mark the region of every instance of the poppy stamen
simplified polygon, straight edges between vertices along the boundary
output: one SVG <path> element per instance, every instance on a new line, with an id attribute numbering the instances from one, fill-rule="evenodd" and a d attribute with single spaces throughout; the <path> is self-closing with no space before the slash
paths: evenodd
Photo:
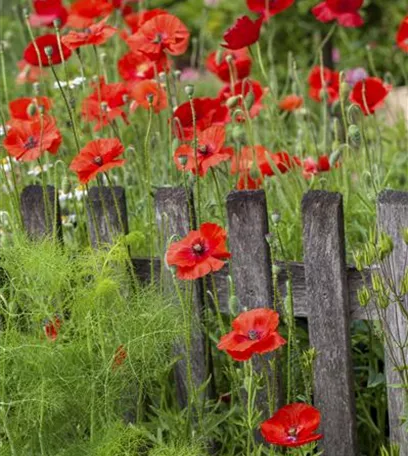
<path id="1" fill-rule="evenodd" d="M 34 148 L 38 145 L 39 141 L 38 139 L 33 136 L 29 136 L 27 140 L 24 145 L 24 149 L 27 150 Z"/>
<path id="2" fill-rule="evenodd" d="M 97 166 L 102 166 L 103 162 L 103 158 L 100 156 L 96 156 L 93 160 L 94 164 L 99 165 Z"/>
<path id="3" fill-rule="evenodd" d="M 203 253 L 204 252 L 204 248 L 201 243 L 197 243 L 193 245 L 192 250 L 193 248 L 194 253 L 198 254 L 198 255 Z"/>
<path id="4" fill-rule="evenodd" d="M 206 145 L 200 145 L 198 148 L 199 153 L 203 155 L 207 155 L 210 151 L 208 146 Z"/>
<path id="5" fill-rule="evenodd" d="M 161 33 L 157 33 L 153 41 L 151 42 L 154 44 L 159 44 L 161 43 L 163 39 L 163 35 Z"/>

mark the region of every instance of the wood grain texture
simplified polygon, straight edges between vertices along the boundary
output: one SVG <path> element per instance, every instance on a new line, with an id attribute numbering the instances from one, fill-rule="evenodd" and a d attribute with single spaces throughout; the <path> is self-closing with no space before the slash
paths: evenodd
<path id="1" fill-rule="evenodd" d="M 317 352 L 317 356 L 314 368 L 314 394 L 315 404 L 322 414 L 321 430 L 324 436 L 323 444 L 326 456 L 357 456 L 358 452 L 357 445 L 355 401 L 351 355 L 350 313 L 348 299 L 345 252 L 344 226 L 342 196 L 338 194 L 320 191 L 311 191 L 305 195 L 302 202 L 305 278 L 309 316 L 308 322 L 310 342 Z"/>
<path id="2" fill-rule="evenodd" d="M 230 250 L 232 255 L 231 260 L 231 270 L 235 288 L 235 293 L 238 299 L 238 312 L 259 308 L 273 308 L 272 277 L 270 249 L 265 237 L 269 233 L 266 196 L 263 190 L 255 191 L 232 191 L 227 198 L 227 208 Z M 262 355 L 268 361 L 274 358 L 277 369 L 274 373 L 268 362 L 268 372 L 270 383 L 274 385 L 276 393 L 276 408 L 280 405 L 282 397 L 279 375 L 279 356 L 275 353 Z M 257 393 L 256 401 L 257 407 L 261 412 L 263 420 L 269 418 L 269 408 L 266 387 Z M 253 368 L 258 375 L 264 375 L 262 360 L 258 356 L 252 358 Z M 260 441 L 260 437 L 257 433 L 256 438 Z"/>
<path id="3" fill-rule="evenodd" d="M 386 233 L 392 237 L 394 244 L 393 253 L 385 260 L 383 270 L 387 271 L 387 280 L 391 279 L 395 284 L 399 284 L 408 265 L 408 246 L 402 241 L 401 230 L 408 227 L 408 193 L 390 191 L 386 191 L 380 194 L 377 205 L 379 230 Z M 401 384 L 401 377 L 395 370 L 394 359 L 399 366 L 407 364 L 408 349 L 405 347 L 408 333 L 407 326 L 407 321 L 396 303 L 391 303 L 387 310 L 386 315 L 388 329 L 393 338 L 387 338 L 391 345 L 386 345 L 386 376 L 388 385 Z M 390 428 L 390 436 L 392 441 L 399 444 L 401 449 L 400 456 L 408 456 L 408 435 L 406 427 L 401 426 L 401 418 L 404 414 L 407 397 L 402 389 L 389 387 L 387 391 L 388 397 L 388 409 Z M 408 296 L 405 294 L 402 305 L 408 310 Z M 405 346 L 403 355 L 398 346 Z"/>
<path id="4" fill-rule="evenodd" d="M 86 208 L 89 225 L 91 241 L 91 245 L 95 248 L 105 244 L 112 244 L 116 236 L 120 234 L 128 234 L 128 222 L 126 200 L 125 190 L 121 187 L 98 187 L 91 188 L 86 198 Z"/>
<path id="5" fill-rule="evenodd" d="M 29 185 L 23 189 L 20 199 L 21 203 L 21 213 L 25 230 L 30 238 L 38 240 L 47 236 L 52 236 L 55 227 L 58 239 L 62 242 L 62 232 L 61 215 L 59 201 L 55 194 L 55 188 L 52 186 L 47 186 L 47 204 L 48 208 L 46 211 L 46 205 L 43 192 L 43 187 L 40 185 Z M 54 206 L 56 202 L 57 207 Z"/>
<path id="6" fill-rule="evenodd" d="M 159 188 L 155 197 L 156 218 L 160 234 L 163 240 L 164 251 L 162 253 L 163 259 L 169 243 L 187 235 L 190 230 L 190 209 L 193 209 L 192 195 L 187 196 L 184 188 L 166 188 Z M 191 358 L 193 374 L 193 382 L 196 388 L 200 387 L 208 378 L 212 360 L 206 361 L 205 338 L 203 334 L 201 322 L 203 314 L 202 286 L 201 281 L 194 281 L 193 306 L 192 354 Z M 180 407 L 187 406 L 187 375 L 186 348 L 183 343 L 175 348 L 175 354 L 180 355 L 181 359 L 176 365 L 175 370 L 177 396 Z M 175 294 L 171 272 L 165 268 L 162 272 L 164 275 L 163 280 L 168 293 Z M 208 395 L 213 395 L 213 384 L 209 384 Z"/>

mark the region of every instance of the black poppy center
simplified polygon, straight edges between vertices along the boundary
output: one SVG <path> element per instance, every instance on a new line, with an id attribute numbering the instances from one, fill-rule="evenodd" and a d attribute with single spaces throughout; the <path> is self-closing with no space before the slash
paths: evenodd
<path id="1" fill-rule="evenodd" d="M 99 166 L 102 166 L 103 162 L 103 158 L 101 156 L 97 156 L 93 158 L 94 165 L 95 164 Z"/>
<path id="2" fill-rule="evenodd" d="M 37 146 L 39 141 L 38 140 L 38 139 L 33 136 L 29 136 L 27 140 L 24 145 L 24 149 L 27 150 L 31 149 Z"/>
<path id="3" fill-rule="evenodd" d="M 200 255 L 204 253 L 205 249 L 203 245 L 201 243 L 197 243 L 192 246 L 193 251 L 196 255 Z"/>
<path id="4" fill-rule="evenodd" d="M 157 33 L 153 41 L 153 44 L 159 44 L 163 41 L 163 37 L 162 33 Z"/>
<path id="5" fill-rule="evenodd" d="M 292 442 L 296 442 L 298 438 L 298 435 L 299 431 L 298 427 L 291 427 L 287 432 L 288 435 L 287 440 L 291 441 Z"/>
<path id="6" fill-rule="evenodd" d="M 254 330 L 249 330 L 248 333 L 248 338 L 253 341 L 256 340 L 258 340 L 260 337 L 260 335 L 258 331 Z"/>

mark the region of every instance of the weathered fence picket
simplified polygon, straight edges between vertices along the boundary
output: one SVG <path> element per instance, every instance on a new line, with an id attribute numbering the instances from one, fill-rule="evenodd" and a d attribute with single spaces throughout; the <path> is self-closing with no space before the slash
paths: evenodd
<path id="1" fill-rule="evenodd" d="M 294 311 L 295 317 L 307 317 L 311 343 L 317 350 L 314 385 L 314 399 L 322 414 L 322 430 L 324 437 L 321 446 L 327 456 L 357 456 L 356 421 L 351 365 L 349 324 L 351 320 L 374 320 L 379 317 L 373 302 L 363 309 L 359 304 L 357 291 L 364 283 L 360 272 L 345 263 L 343 206 L 341 195 L 325 192 L 309 192 L 304 198 L 302 207 L 304 227 L 304 263 L 276 263 L 280 268 L 277 280 L 280 293 L 285 296 L 289 270 L 292 281 Z M 214 276 L 222 313 L 229 313 L 229 275 L 233 277 L 240 310 L 273 305 L 270 250 L 265 237 L 268 232 L 268 215 L 264 191 L 233 191 L 227 199 L 229 240 L 232 257 L 230 263 Z M 114 235 L 128 231 L 125 190 L 116 186 L 114 199 L 111 188 L 91 188 L 88 196 L 87 207 L 92 243 L 96 247 L 101 243 L 111 243 Z M 408 227 L 408 193 L 387 191 L 378 198 L 378 226 L 393 238 L 395 248 L 387 261 L 392 280 L 399 281 L 408 263 L 408 246 L 402 241 L 401 230 Z M 156 218 L 160 234 L 164 242 L 162 255 L 168 242 L 175 236 L 184 237 L 194 225 L 194 210 L 183 188 L 161 188 L 156 193 Z M 23 190 L 21 197 L 21 211 L 25 228 L 30 237 L 35 239 L 61 232 L 60 210 L 55 205 L 55 189 L 47 186 L 48 200 L 44 199 L 42 186 L 30 186 Z M 389 423 L 391 440 L 401 445 L 401 456 L 408 456 L 408 434 L 405 426 L 400 425 L 406 399 L 403 389 L 391 386 L 402 382 L 390 359 L 390 353 L 386 352 L 386 367 Z M 193 341 L 193 382 L 198 387 L 207 380 L 212 367 L 202 331 L 196 331 Z M 406 341 L 408 333 L 406 324 L 397 305 L 391 305 L 387 312 L 387 324 L 398 337 L 396 343 L 403 345 L 407 356 Z M 187 401 L 185 351 L 183 347 L 177 347 L 182 359 L 175 365 L 176 387 L 179 405 L 185 406 Z M 150 259 L 132 258 L 136 275 L 144 282 L 150 280 Z M 203 282 L 196 281 L 194 295 L 194 314 L 198 322 L 203 317 Z M 171 287 L 172 273 L 165 268 L 163 257 L 154 259 L 155 277 L 163 277 Z M 52 221 L 57 225 L 50 225 L 44 201 L 48 201 L 54 215 Z M 402 366 L 407 364 L 402 357 L 393 355 Z M 408 296 L 402 303 L 408 311 Z M 207 290 L 212 285 L 207 281 Z"/>
<path id="2" fill-rule="evenodd" d="M 341 194 L 313 191 L 306 194 L 302 202 L 305 275 L 307 298 L 309 310 L 308 326 L 311 345 L 316 349 L 317 353 L 314 369 L 314 400 L 322 415 L 321 431 L 324 435 L 325 456 L 344 456 L 357 455 L 357 429 L 351 353 L 350 317 L 346 273 L 343 207 Z"/>
<path id="3" fill-rule="evenodd" d="M 390 439 L 401 446 L 400 456 L 408 456 L 408 431 L 406 425 L 401 425 L 401 418 L 406 410 L 406 404 L 407 398 L 404 394 L 404 390 L 394 386 L 402 383 L 401 377 L 394 367 L 395 363 L 407 369 L 408 349 L 407 345 L 408 335 L 407 321 L 403 316 L 400 308 L 396 302 L 387 307 L 386 317 L 389 330 L 393 336 L 389 341 L 393 346 L 392 351 L 386 348 L 386 375 L 388 387 L 387 395 L 388 399 L 388 412 L 390 424 Z M 402 230 L 408 227 L 408 193 L 390 191 L 386 191 L 380 194 L 377 207 L 379 228 L 393 238 L 394 248 L 389 258 L 386 259 L 388 276 L 395 284 L 400 284 L 408 264 L 408 247 L 404 242 L 402 236 Z M 408 295 L 404 297 L 401 304 L 408 311 Z M 403 347 L 403 355 L 398 348 Z"/>

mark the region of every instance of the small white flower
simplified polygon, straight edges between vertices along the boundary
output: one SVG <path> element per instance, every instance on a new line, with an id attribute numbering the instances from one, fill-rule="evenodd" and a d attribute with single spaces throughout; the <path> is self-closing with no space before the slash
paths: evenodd
<path id="1" fill-rule="evenodd" d="M 31 176 L 36 176 L 40 175 L 42 171 L 45 172 L 49 170 L 49 169 L 53 167 L 53 164 L 46 164 L 42 166 L 42 167 L 38 165 L 33 168 L 26 173 Z"/>
<path id="2" fill-rule="evenodd" d="M 69 84 L 69 88 L 71 89 L 74 89 L 78 87 L 87 80 L 86 79 L 85 77 L 78 76 L 71 80 L 67 81 L 61 81 L 59 82 L 61 87 L 67 87 Z M 54 82 L 53 86 L 55 90 L 56 89 L 60 89 L 59 88 L 58 82 Z"/>

